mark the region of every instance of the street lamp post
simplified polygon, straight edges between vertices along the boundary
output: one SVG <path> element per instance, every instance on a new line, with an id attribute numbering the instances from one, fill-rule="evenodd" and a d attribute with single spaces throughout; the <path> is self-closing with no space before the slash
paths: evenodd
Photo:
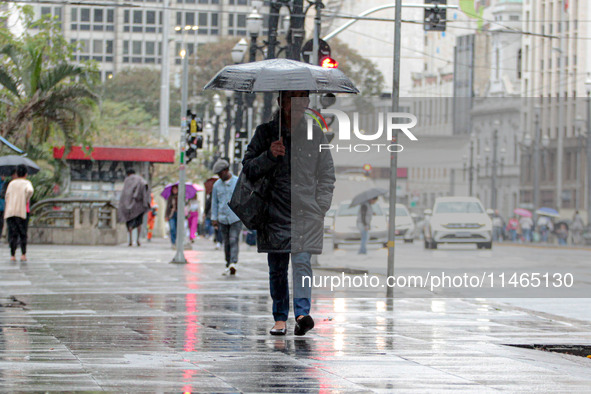
<path id="1" fill-rule="evenodd" d="M 226 112 L 226 124 L 224 136 L 224 157 L 226 160 L 229 156 L 229 145 L 231 137 L 232 119 L 232 91 L 225 91 L 226 97 L 227 99 L 225 108 Z"/>
<path id="2" fill-rule="evenodd" d="M 493 132 L 493 142 L 492 163 L 491 186 L 491 207 L 493 210 L 497 209 L 497 178 L 498 156 L 498 129 L 496 128 Z M 498 126 L 498 121 L 495 121 L 495 126 L 499 127 Z"/>
<path id="3" fill-rule="evenodd" d="M 591 226 L 591 79 L 586 80 L 587 94 L 587 121 L 586 156 L 586 162 L 587 166 L 586 170 L 587 180 L 586 178 L 587 184 L 586 202 L 587 214 L 587 226 Z"/>
<path id="4" fill-rule="evenodd" d="M 215 122 L 213 142 L 214 146 L 214 150 L 218 151 L 217 150 L 219 146 L 219 136 L 220 116 L 222 115 L 224 108 L 222 103 L 218 94 L 215 94 L 213 98 L 214 100 L 214 112 L 216 116 Z"/>
<path id="5" fill-rule="evenodd" d="M 256 61 L 256 56 L 258 48 L 257 43 L 258 35 L 259 37 L 263 24 L 263 18 L 259 13 L 254 0 L 253 2 L 253 9 L 246 19 L 247 29 L 251 39 L 249 50 L 249 62 L 253 62 Z M 253 106 L 255 98 L 255 93 L 246 93 L 247 117 L 247 125 L 248 139 L 250 140 L 254 124 Z"/>
<path id="6" fill-rule="evenodd" d="M 182 61 L 182 70 L 181 117 L 180 143 L 179 147 L 180 153 L 179 177 L 177 207 L 177 228 L 176 253 L 171 263 L 186 264 L 187 262 L 184 255 L 184 221 L 186 172 L 185 165 L 185 134 L 187 118 L 188 74 L 188 55 L 186 49 L 186 44 L 183 38 L 183 48 L 180 53 Z"/>
<path id="7" fill-rule="evenodd" d="M 541 131 L 539 127 L 539 119 L 540 113 L 539 108 L 536 108 L 535 117 L 533 147 L 533 199 L 532 197 L 534 211 L 539 208 L 540 196 L 540 184 L 539 186 L 540 178 L 539 174 L 540 162 L 540 147 Z"/>

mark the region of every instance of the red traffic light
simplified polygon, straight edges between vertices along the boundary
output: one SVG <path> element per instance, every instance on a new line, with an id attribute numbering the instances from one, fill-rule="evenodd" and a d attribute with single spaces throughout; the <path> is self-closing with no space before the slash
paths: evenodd
<path id="1" fill-rule="evenodd" d="M 338 68 L 338 62 L 329 56 L 325 56 L 327 57 L 322 58 L 320 62 L 320 66 L 324 68 Z"/>

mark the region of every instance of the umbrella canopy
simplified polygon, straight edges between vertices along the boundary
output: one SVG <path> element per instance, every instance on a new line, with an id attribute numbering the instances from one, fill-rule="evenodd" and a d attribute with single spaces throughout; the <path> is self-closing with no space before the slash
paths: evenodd
<path id="1" fill-rule="evenodd" d="M 185 198 L 187 199 L 191 199 L 195 197 L 198 191 L 200 191 L 204 189 L 202 187 L 201 190 L 196 189 L 198 186 L 192 183 L 187 182 L 185 186 L 186 186 L 185 193 Z M 168 199 L 171 194 L 172 187 L 174 186 L 178 186 L 179 182 L 175 182 L 177 183 L 168 184 L 164 189 L 161 194 L 162 198 Z"/>
<path id="2" fill-rule="evenodd" d="M 269 92 L 305 90 L 315 93 L 350 93 L 355 94 L 360 92 L 347 77 L 339 69 L 325 68 L 289 59 L 271 59 L 261 61 L 231 65 L 225 67 L 203 88 L 206 90 L 210 89 L 227 90 L 243 92 Z"/>
<path id="3" fill-rule="evenodd" d="M 40 169 L 38 165 L 31 160 L 27 158 L 22 156 L 12 155 L 8 155 L 0 157 L 0 175 L 5 176 L 9 176 L 13 174 L 17 166 L 21 164 L 27 166 L 28 174 L 31 175 L 36 174 Z"/>
<path id="4" fill-rule="evenodd" d="M 388 190 L 381 188 L 371 188 L 355 196 L 350 203 L 350 207 L 361 204 L 365 202 L 373 199 L 379 196 L 387 194 Z"/>
<path id="5" fill-rule="evenodd" d="M 528 210 L 523 208 L 517 208 L 512 212 L 515 214 L 524 217 L 532 217 L 532 213 Z"/>
<path id="6" fill-rule="evenodd" d="M 560 215 L 558 211 L 554 209 L 546 207 L 542 207 L 536 211 L 536 214 L 545 216 L 554 217 L 559 217 Z"/>

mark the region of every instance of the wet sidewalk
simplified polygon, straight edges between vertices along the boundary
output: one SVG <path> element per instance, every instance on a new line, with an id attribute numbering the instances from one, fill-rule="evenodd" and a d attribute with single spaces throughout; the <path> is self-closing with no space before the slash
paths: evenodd
<path id="1" fill-rule="evenodd" d="M 288 322 L 289 332 L 285 338 L 269 336 L 272 321 L 265 256 L 243 248 L 237 277 L 223 277 L 222 253 L 203 240 L 186 254 L 192 263 L 185 265 L 168 264 L 174 253 L 164 240 L 140 247 L 30 246 L 29 263 L 9 263 L 5 244 L 0 251 L 0 391 L 54 391 L 229 392 L 367 392 L 464 390 L 469 391 L 589 391 L 591 359 L 580 357 L 504 346 L 504 344 L 591 344 L 590 322 L 500 304 L 487 299 L 400 299 L 393 302 L 380 298 L 367 298 L 368 293 L 349 294 L 349 298 L 335 298 L 329 291 L 316 290 L 312 312 L 317 327 L 305 337 L 293 337 L 293 318 Z"/>

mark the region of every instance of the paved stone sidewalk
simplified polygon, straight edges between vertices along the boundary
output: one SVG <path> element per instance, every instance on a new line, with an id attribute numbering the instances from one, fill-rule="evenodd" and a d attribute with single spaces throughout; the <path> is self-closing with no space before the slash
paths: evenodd
<path id="1" fill-rule="evenodd" d="M 401 299 L 393 302 L 379 298 L 364 298 L 368 293 L 356 293 L 360 298 L 334 298 L 328 291 L 316 290 L 313 311 L 317 326 L 307 337 L 293 337 L 293 318 L 289 323 L 290 333 L 284 339 L 268 335 L 272 322 L 265 258 L 243 248 L 237 277 L 223 277 L 222 253 L 203 240 L 186 254 L 192 262 L 186 265 L 168 264 L 174 253 L 163 240 L 140 247 L 31 246 L 28 263 L 10 263 L 5 248 L 0 251 L 0 391 L 50 391 L 233 392 L 341 392 L 442 391 L 458 390 L 473 391 L 589 391 L 591 387 L 590 359 L 503 346 L 507 343 L 591 343 L 590 323 L 501 305 L 484 299 Z"/>

